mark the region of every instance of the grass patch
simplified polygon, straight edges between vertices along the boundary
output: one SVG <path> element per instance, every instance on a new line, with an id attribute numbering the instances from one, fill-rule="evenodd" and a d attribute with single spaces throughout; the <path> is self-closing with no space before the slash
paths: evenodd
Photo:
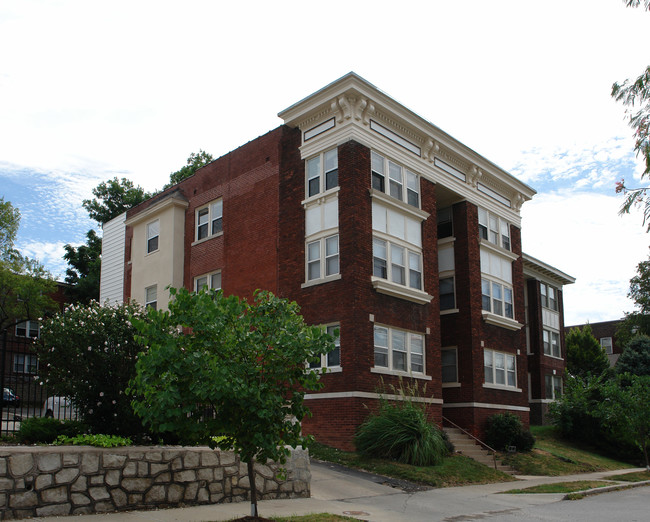
<path id="1" fill-rule="evenodd" d="M 607 477 L 611 480 L 614 480 L 628 482 L 637 482 L 646 481 L 650 480 L 650 471 L 637 471 L 639 472 L 634 472 L 618 475 Z"/>
<path id="2" fill-rule="evenodd" d="M 323 513 L 321 514 L 313 514 L 285 517 L 274 517 L 270 519 L 276 522 L 327 522 L 350 521 L 358 521 L 357 518 L 333 514 Z"/>
<path id="3" fill-rule="evenodd" d="M 445 458 L 441 464 L 434 466 L 414 466 L 383 459 L 369 458 L 363 457 L 354 452 L 346 452 L 320 444 L 315 443 L 309 447 L 312 458 L 327 461 L 393 478 L 401 479 L 432 487 L 447 487 L 474 484 L 481 484 L 514 481 L 510 475 L 493 469 L 461 455 L 456 455 Z"/>
<path id="4" fill-rule="evenodd" d="M 521 489 L 513 489 L 502 493 L 511 494 L 547 493 L 562 493 L 564 494 L 587 490 L 612 485 L 610 482 L 600 481 L 588 481 L 583 481 L 561 482 L 556 483 L 539 485 Z"/>
<path id="5" fill-rule="evenodd" d="M 519 473 L 527 475 L 537 475 L 560 476 L 570 474 L 621 469 L 629 467 L 627 463 L 606 457 L 594 451 L 564 440 L 560 436 L 557 430 L 552 426 L 532 426 L 531 430 L 536 439 L 535 446 L 531 452 L 504 456 L 504 463 L 516 469 Z"/>

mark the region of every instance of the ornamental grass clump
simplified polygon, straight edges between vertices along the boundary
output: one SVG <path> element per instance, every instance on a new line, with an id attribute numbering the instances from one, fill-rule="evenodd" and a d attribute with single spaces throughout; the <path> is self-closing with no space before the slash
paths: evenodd
<path id="1" fill-rule="evenodd" d="M 430 466 L 440 464 L 449 453 L 448 445 L 444 433 L 428 420 L 426 404 L 415 401 L 412 388 L 406 394 L 400 389 L 401 400 L 391 401 L 382 396 L 379 410 L 375 413 L 370 415 L 364 423 L 359 427 L 355 436 L 355 444 L 358 452 L 367 457 L 384 458 L 407 464 L 421 466 Z"/>

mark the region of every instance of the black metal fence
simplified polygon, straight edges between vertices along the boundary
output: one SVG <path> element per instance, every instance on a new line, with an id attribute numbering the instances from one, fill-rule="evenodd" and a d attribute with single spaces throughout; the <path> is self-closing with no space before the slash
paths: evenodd
<path id="1" fill-rule="evenodd" d="M 18 431 L 23 420 L 32 417 L 50 416 L 62 419 L 76 418 L 77 413 L 66 399 L 57 397 L 42 384 L 39 378 L 39 369 L 38 358 L 33 348 L 33 341 L 28 338 L 9 337 L 5 334 L 0 336 L 0 348 L 2 352 L 0 359 L 0 383 L 3 393 L 0 405 L 0 416 L 1 420 L 0 435 L 12 434 Z"/>

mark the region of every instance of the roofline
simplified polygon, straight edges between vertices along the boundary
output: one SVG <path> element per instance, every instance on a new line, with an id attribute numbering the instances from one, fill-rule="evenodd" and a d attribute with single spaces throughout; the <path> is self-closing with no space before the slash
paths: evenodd
<path id="1" fill-rule="evenodd" d="M 541 274 L 556 280 L 560 282 L 564 285 L 575 283 L 576 278 L 567 274 L 552 266 L 525 253 L 522 253 L 522 258 L 524 266 L 524 273 L 526 273 L 526 269 L 527 267 Z"/>

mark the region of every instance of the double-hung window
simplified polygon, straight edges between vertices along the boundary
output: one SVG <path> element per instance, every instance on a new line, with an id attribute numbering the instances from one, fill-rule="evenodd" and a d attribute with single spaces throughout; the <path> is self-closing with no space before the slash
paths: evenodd
<path id="1" fill-rule="evenodd" d="M 478 208 L 478 219 L 479 237 L 507 250 L 511 250 L 510 225 L 507 221 L 488 211 L 482 208 Z"/>
<path id="2" fill-rule="evenodd" d="M 454 383 L 458 382 L 457 367 L 457 348 L 443 348 L 441 352 L 442 383 Z"/>
<path id="3" fill-rule="evenodd" d="M 310 159 L 306 163 L 306 194 L 308 198 L 326 191 L 338 186 L 338 153 L 337 149 L 332 149 Z"/>
<path id="4" fill-rule="evenodd" d="M 402 373 L 409 373 L 424 374 L 424 336 L 418 333 L 382 326 L 374 325 L 374 355 L 375 367 Z"/>
<path id="5" fill-rule="evenodd" d="M 145 307 L 152 307 L 155 311 L 157 308 L 157 285 L 153 285 L 145 288 Z"/>
<path id="6" fill-rule="evenodd" d="M 218 199 L 203 207 L 196 210 L 196 239 L 197 241 L 221 234 L 223 230 L 223 199 Z"/>
<path id="7" fill-rule="evenodd" d="M 309 366 L 313 369 L 322 368 L 340 368 L 341 366 L 340 339 L 339 324 L 329 325 L 325 327 L 326 333 L 334 339 L 335 348 L 326 354 L 321 355 L 320 361 L 311 362 Z"/>
<path id="8" fill-rule="evenodd" d="M 159 247 L 159 240 L 160 224 L 159 220 L 156 220 L 147 224 L 146 228 L 147 240 L 146 249 L 147 253 L 151 253 L 157 251 Z"/>
<path id="9" fill-rule="evenodd" d="M 484 349 L 484 378 L 486 384 L 516 388 L 516 361 L 515 356 L 507 353 Z"/>
<path id="10" fill-rule="evenodd" d="M 307 243 L 307 282 L 327 278 L 339 274 L 339 236 L 337 234 L 326 237 Z"/>
<path id="11" fill-rule="evenodd" d="M 612 337 L 602 337 L 604 338 L 600 338 L 600 344 L 603 349 L 608 354 L 612 354 L 613 352 L 613 346 Z"/>
<path id="12" fill-rule="evenodd" d="M 545 355 L 554 357 L 561 358 L 560 341 L 560 337 L 558 332 L 556 332 L 544 329 L 543 332 L 543 351 Z"/>
<path id="13" fill-rule="evenodd" d="M 419 176 L 415 173 L 384 157 L 376 152 L 372 151 L 371 156 L 371 185 L 373 189 L 386 193 L 394 198 L 417 208 L 420 206 L 420 187 Z"/>
<path id="14" fill-rule="evenodd" d="M 501 283 L 492 281 L 490 279 L 482 278 L 482 310 L 493 314 L 505 317 L 514 320 L 513 293 L 512 287 Z"/>
<path id="15" fill-rule="evenodd" d="M 221 290 L 221 271 L 215 272 L 196 277 L 195 280 L 195 292 L 200 292 L 204 288 L 216 290 Z"/>
<path id="16" fill-rule="evenodd" d="M 38 369 L 38 356 L 35 354 L 14 354 L 13 361 L 13 369 L 14 373 L 36 374 Z"/>
<path id="17" fill-rule="evenodd" d="M 540 287 L 541 303 L 543 307 L 554 311 L 558 311 L 558 301 L 557 297 L 558 293 L 556 288 L 550 285 L 544 283 L 540 283 Z"/>
<path id="18" fill-rule="evenodd" d="M 545 395 L 546 399 L 550 399 L 554 400 L 560 398 L 562 394 L 562 377 L 555 375 L 545 375 Z"/>
<path id="19" fill-rule="evenodd" d="M 439 280 L 439 294 L 440 310 L 452 310 L 456 308 L 455 298 L 455 294 L 454 277 L 441 277 Z"/>
<path id="20" fill-rule="evenodd" d="M 29 320 L 17 324 L 15 328 L 15 335 L 18 337 L 23 337 L 38 338 L 40 331 L 39 323 L 37 321 Z"/>

